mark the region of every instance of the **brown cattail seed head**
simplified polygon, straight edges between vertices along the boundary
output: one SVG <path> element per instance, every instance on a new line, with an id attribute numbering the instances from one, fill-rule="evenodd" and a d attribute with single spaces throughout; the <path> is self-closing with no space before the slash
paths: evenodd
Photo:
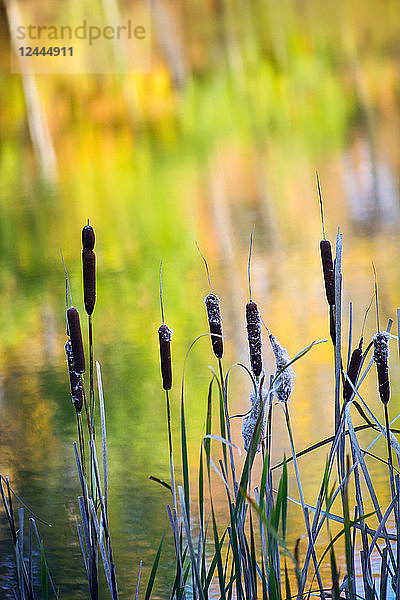
<path id="1" fill-rule="evenodd" d="M 90 250 L 94 250 L 95 240 L 95 234 L 93 228 L 88 223 L 82 230 L 82 242 L 83 248 Z"/>
<path id="2" fill-rule="evenodd" d="M 78 414 L 81 413 L 83 405 L 83 385 L 82 378 L 80 374 L 76 372 L 72 349 L 72 345 L 70 340 L 68 340 L 65 345 L 65 349 L 68 365 L 70 380 L 70 386 L 72 399 L 75 409 Z"/>
<path id="3" fill-rule="evenodd" d="M 387 404 L 390 398 L 390 387 L 388 367 L 388 361 L 389 353 L 388 342 L 391 336 L 387 331 L 381 331 L 373 335 L 374 353 L 373 357 L 377 367 L 378 382 L 379 392 L 382 403 Z"/>
<path id="4" fill-rule="evenodd" d="M 260 398 L 260 391 L 258 388 L 256 394 L 253 388 L 250 394 L 250 398 L 249 399 L 251 406 L 250 412 L 244 417 L 242 427 L 242 434 L 245 450 L 248 451 L 250 447 L 252 439 L 255 434 L 258 419 L 262 410 L 261 423 L 261 429 L 256 451 L 256 453 L 259 453 L 261 447 L 261 443 L 264 437 L 265 429 L 265 406 L 267 398 L 267 392 L 262 391 L 262 402 Z"/>
<path id="5" fill-rule="evenodd" d="M 92 314 L 94 309 L 96 298 L 96 260 L 95 253 L 91 250 L 83 248 L 82 253 L 83 276 L 84 298 L 85 309 L 88 315 Z"/>
<path id="6" fill-rule="evenodd" d="M 214 353 L 217 358 L 222 358 L 223 354 L 222 324 L 222 319 L 219 306 L 220 300 L 215 294 L 209 293 L 204 300 L 206 306 L 211 337 L 212 346 Z"/>
<path id="7" fill-rule="evenodd" d="M 76 308 L 72 307 L 67 310 L 67 315 L 68 329 L 72 347 L 72 350 L 76 373 L 83 373 L 85 370 L 85 360 L 82 337 L 79 314 Z"/>
<path id="8" fill-rule="evenodd" d="M 167 325 L 163 324 L 158 328 L 159 340 L 160 352 L 161 370 L 163 385 L 164 390 L 170 390 L 172 386 L 172 379 L 171 356 L 170 346 L 172 334 L 172 331 Z"/>
<path id="9" fill-rule="evenodd" d="M 262 370 L 262 348 L 261 325 L 261 321 L 257 305 L 255 302 L 250 302 L 246 304 L 246 318 L 248 339 L 251 368 L 254 375 L 259 376 Z"/>
<path id="10" fill-rule="evenodd" d="M 331 246 L 330 242 L 327 240 L 321 240 L 320 245 L 321 256 L 325 286 L 326 295 L 329 306 L 333 306 L 335 303 L 335 282 L 333 262 Z"/>
<path id="11" fill-rule="evenodd" d="M 359 347 L 353 350 L 350 361 L 347 376 L 353 385 L 355 388 L 355 386 L 360 368 L 362 356 L 362 338 Z M 347 402 L 351 397 L 353 393 L 353 389 L 349 381 L 347 379 L 344 383 L 343 392 L 344 401 Z"/>
<path id="12" fill-rule="evenodd" d="M 274 386 L 274 392 L 278 401 L 283 402 L 287 402 L 293 389 L 294 383 L 294 372 L 291 366 L 287 366 L 290 361 L 290 357 L 286 348 L 284 348 L 276 338 L 271 333 L 269 337 L 274 354 L 276 366 Z"/>

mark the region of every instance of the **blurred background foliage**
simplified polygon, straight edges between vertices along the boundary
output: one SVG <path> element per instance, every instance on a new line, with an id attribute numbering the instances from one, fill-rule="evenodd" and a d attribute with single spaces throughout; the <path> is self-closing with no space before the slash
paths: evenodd
<path id="1" fill-rule="evenodd" d="M 156 331 L 159 325 L 158 270 L 162 256 L 166 321 L 174 330 L 174 419 L 178 419 L 179 383 L 184 355 L 193 338 L 207 331 L 202 299 L 207 291 L 206 273 L 193 241 L 196 237 L 209 262 L 214 290 L 221 296 L 228 358 L 247 360 L 243 316 L 247 294 L 246 265 L 250 230 L 256 222 L 252 290 L 266 321 L 293 355 L 310 341 L 328 334 L 317 244 L 321 236 L 315 179 L 318 168 L 324 194 L 327 235 L 333 240 L 339 224 L 345 235 L 344 304 L 354 299 L 357 332 L 372 292 L 371 259 L 377 264 L 383 318 L 389 317 L 399 302 L 399 228 L 400 13 L 397 0 L 281 0 L 151 0 L 152 27 L 151 71 L 139 75 L 10 75 L 9 9 L 18 0 L 5 0 L 0 6 L 0 291 L 0 347 L 1 467 L 33 509 L 56 525 L 46 537 L 56 581 L 67 590 L 70 576 L 81 568 L 75 532 L 77 487 L 71 445 L 75 426 L 64 363 L 65 317 L 64 276 L 60 248 L 68 269 L 75 306 L 81 309 L 80 232 L 89 217 L 97 235 L 98 299 L 95 314 L 96 357 L 102 362 L 108 403 L 113 525 L 120 543 L 117 553 L 127 598 L 139 560 L 150 556 L 166 525 L 165 492 L 147 479 L 148 475 L 168 476 L 163 394 L 160 389 Z M 299 447 L 328 433 L 332 424 L 331 349 L 321 347 L 298 367 L 294 413 Z M 189 424 L 194 464 L 197 460 L 211 359 L 207 340 L 201 340 L 188 363 Z M 246 410 L 248 389 L 241 375 L 234 375 L 232 404 L 241 412 Z M 5 559 L 0 566 L 5 587 L 12 576 L 6 530 L 0 537 Z M 158 583 L 161 596 L 171 581 L 166 561 Z M 33 132 L 35 123 L 48 135 L 40 148 Z M 77 579 L 67 597 L 78 597 L 84 588 L 82 569 L 79 589 Z M 91 10 L 105 10 L 108 1 L 85 0 Z M 288 442 L 277 437 L 277 459 Z M 305 482 L 312 496 L 315 480 Z M 266 349 L 266 366 L 271 366 L 271 353 Z"/>

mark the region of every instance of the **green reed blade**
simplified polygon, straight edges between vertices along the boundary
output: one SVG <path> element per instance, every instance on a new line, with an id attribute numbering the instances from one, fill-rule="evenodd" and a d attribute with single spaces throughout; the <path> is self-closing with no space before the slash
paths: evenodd
<path id="1" fill-rule="evenodd" d="M 150 600 L 151 594 L 153 587 L 158 567 L 160 559 L 163 544 L 165 535 L 163 535 L 156 554 L 151 571 L 148 583 L 145 594 L 144 600 Z"/>

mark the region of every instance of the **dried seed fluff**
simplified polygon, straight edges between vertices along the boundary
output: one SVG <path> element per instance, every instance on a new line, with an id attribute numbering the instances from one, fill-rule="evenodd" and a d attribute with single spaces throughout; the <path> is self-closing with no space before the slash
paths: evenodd
<path id="1" fill-rule="evenodd" d="M 265 431 L 265 408 L 268 394 L 267 391 L 262 390 L 262 404 L 260 401 L 260 391 L 257 387 L 257 395 L 254 389 L 252 389 L 249 399 L 251 406 L 250 412 L 243 418 L 242 430 L 242 434 L 245 450 L 248 451 L 249 449 L 261 410 L 263 411 L 261 428 L 259 440 L 257 446 L 256 453 L 259 453 L 261 448 L 261 443 L 264 437 Z"/>
<path id="2" fill-rule="evenodd" d="M 274 392 L 278 401 L 283 402 L 287 402 L 293 389 L 295 374 L 291 366 L 286 366 L 290 361 L 290 357 L 286 348 L 284 348 L 276 338 L 271 333 L 269 337 L 275 357 L 276 368 L 275 373 Z"/>
<path id="3" fill-rule="evenodd" d="M 373 335 L 374 353 L 373 358 L 376 363 L 382 363 L 387 362 L 389 355 L 388 341 L 390 340 L 391 336 L 390 332 L 385 331 L 381 331 Z"/>

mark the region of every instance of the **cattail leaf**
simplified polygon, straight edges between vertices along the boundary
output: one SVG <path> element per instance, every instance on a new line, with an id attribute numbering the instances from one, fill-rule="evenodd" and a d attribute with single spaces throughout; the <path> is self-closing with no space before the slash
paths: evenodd
<path id="1" fill-rule="evenodd" d="M 141 560 L 139 564 L 139 571 L 138 573 L 137 582 L 135 594 L 135 600 L 138 600 L 139 590 L 140 580 L 142 567 L 143 561 Z"/>
<path id="2" fill-rule="evenodd" d="M 85 360 L 81 328 L 79 314 L 77 308 L 72 307 L 67 310 L 67 316 L 68 328 L 72 349 L 74 363 L 76 372 L 82 374 L 85 370 Z"/>
<path id="3" fill-rule="evenodd" d="M 286 561 L 285 559 L 284 569 L 285 571 L 285 584 L 286 600 L 291 600 L 292 597 L 289 576 Z"/>
<path id="4" fill-rule="evenodd" d="M 46 563 L 45 556 L 43 541 L 41 540 L 40 548 L 41 550 L 41 576 L 42 590 L 43 600 L 48 600 L 48 578 L 47 567 Z"/>
<path id="5" fill-rule="evenodd" d="M 201 445 L 200 449 L 199 470 L 198 488 L 199 486 L 199 514 L 200 526 L 201 532 L 204 532 L 205 527 L 204 520 L 204 484 L 203 461 L 203 449 Z"/>
<path id="6" fill-rule="evenodd" d="M 253 526 L 253 521 L 251 509 L 250 508 L 249 515 L 250 541 L 250 552 L 249 561 L 251 580 L 252 596 L 255 597 L 257 596 L 257 563 L 255 543 L 254 533 Z"/>
<path id="7" fill-rule="evenodd" d="M 83 537 L 82 527 L 78 522 L 77 526 L 78 536 L 80 544 L 82 556 L 87 576 L 89 578 L 89 574 L 88 567 L 86 554 L 85 543 Z"/>
<path id="8" fill-rule="evenodd" d="M 214 516 L 213 526 L 214 532 L 214 543 L 215 551 L 210 564 L 205 583 L 204 588 L 206 595 L 210 586 L 216 567 L 220 566 L 222 572 L 218 572 L 218 581 L 220 588 L 221 598 L 226 596 L 222 592 L 225 587 L 225 579 L 223 575 L 223 570 L 222 565 L 221 554 L 226 534 L 228 530 L 226 529 L 220 541 L 219 539 L 215 521 L 215 514 Z"/>
<path id="9" fill-rule="evenodd" d="M 287 464 L 286 455 L 284 455 L 283 468 L 280 482 L 279 487 L 281 492 L 282 502 L 282 532 L 283 540 L 285 543 L 286 537 L 287 513 L 287 505 L 288 483 Z"/>
<path id="10" fill-rule="evenodd" d="M 96 361 L 97 377 L 98 388 L 100 409 L 101 423 L 102 446 L 103 462 L 103 469 L 105 506 L 106 516 L 108 509 L 108 472 L 107 449 L 106 419 L 105 414 L 105 410 L 104 395 L 103 390 L 101 369 L 100 365 L 98 361 Z"/>
<path id="11" fill-rule="evenodd" d="M 45 555 L 44 556 L 44 560 L 46 568 L 48 580 L 52 589 L 52 591 L 56 599 L 58 599 L 58 594 L 56 590 L 55 585 L 50 572 Z M 32 524 L 35 535 L 38 545 L 39 547 L 41 543 L 41 542 L 37 526 L 34 518 L 31 518 L 30 520 Z"/>
<path id="12" fill-rule="evenodd" d="M 104 569 L 105 574 L 111 595 L 113 600 L 119 600 L 114 588 L 110 566 L 109 557 L 107 551 L 104 544 L 103 534 L 102 519 L 99 524 L 99 522 L 92 498 L 89 499 L 89 503 L 92 520 L 92 522 L 95 528 L 99 547 Z"/>
<path id="13" fill-rule="evenodd" d="M 230 524 L 229 533 L 232 550 L 233 560 L 234 576 L 236 584 L 237 596 L 238 600 L 244 597 L 242 585 L 241 568 L 241 554 L 237 532 L 237 528 L 238 519 L 237 512 L 233 510 L 231 503 L 230 506 Z"/>
<path id="14" fill-rule="evenodd" d="M 19 529 L 17 533 L 16 548 L 16 556 L 17 570 L 18 584 L 21 600 L 25 600 L 26 596 L 25 597 L 24 574 L 24 568 L 23 545 L 23 537 L 24 515 L 24 509 L 20 508 L 18 511 L 19 519 Z"/>
<path id="15" fill-rule="evenodd" d="M 160 559 L 163 544 L 164 538 L 166 536 L 163 536 L 156 554 L 155 560 L 154 560 L 153 564 L 148 583 L 145 594 L 145 599 L 143 600 L 150 600 L 151 594 L 153 587 Z"/>

